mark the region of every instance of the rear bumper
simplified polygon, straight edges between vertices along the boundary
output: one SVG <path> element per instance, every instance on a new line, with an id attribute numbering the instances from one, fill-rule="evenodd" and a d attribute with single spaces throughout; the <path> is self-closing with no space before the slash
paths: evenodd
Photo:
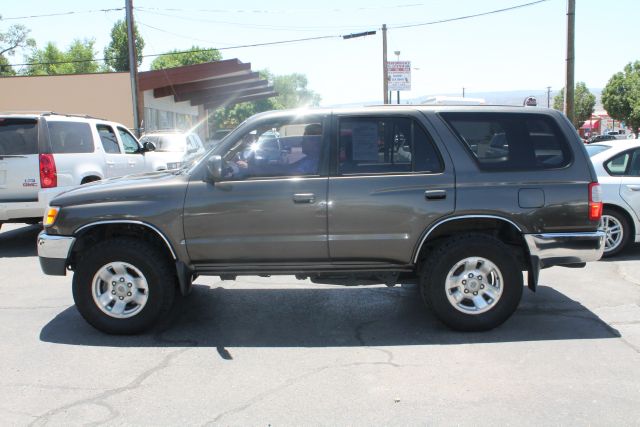
<path id="1" fill-rule="evenodd" d="M 564 233 L 525 234 L 524 237 L 528 247 L 532 260 L 537 261 L 540 268 L 544 268 L 558 265 L 579 264 L 597 260 L 601 258 L 605 247 L 605 233 L 601 230 L 593 232 Z"/>
<path id="2" fill-rule="evenodd" d="M 0 222 L 31 218 L 42 218 L 44 214 L 45 206 L 47 206 L 40 201 L 26 201 L 22 202 L 0 202 Z"/>
<path id="3" fill-rule="evenodd" d="M 39 234 L 37 241 L 37 247 L 39 259 L 42 271 L 46 274 L 51 275 L 66 275 L 66 265 L 68 256 L 75 241 L 75 237 L 64 236 L 48 235 L 44 231 Z"/>

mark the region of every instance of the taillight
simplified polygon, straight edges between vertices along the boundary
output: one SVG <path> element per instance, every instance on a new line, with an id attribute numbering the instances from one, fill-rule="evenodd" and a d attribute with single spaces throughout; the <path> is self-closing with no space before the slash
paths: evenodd
<path id="1" fill-rule="evenodd" d="M 599 221 L 601 218 L 603 210 L 603 206 L 601 189 L 600 185 L 596 182 L 590 183 L 588 188 L 589 196 L 589 220 L 595 221 Z"/>
<path id="2" fill-rule="evenodd" d="M 56 167 L 54 159 L 53 154 L 40 154 L 39 158 L 40 176 L 41 188 L 50 188 L 57 187 L 57 174 Z"/>

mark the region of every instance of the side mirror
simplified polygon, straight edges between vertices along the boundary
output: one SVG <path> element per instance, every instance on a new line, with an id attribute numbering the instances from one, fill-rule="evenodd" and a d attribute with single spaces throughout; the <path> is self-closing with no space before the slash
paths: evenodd
<path id="1" fill-rule="evenodd" d="M 206 164 L 209 181 L 214 182 L 219 181 L 222 177 L 222 166 L 223 162 L 220 155 L 212 155 L 207 159 Z"/>
<path id="2" fill-rule="evenodd" d="M 143 150 L 146 152 L 150 151 L 154 151 L 156 150 L 156 146 L 153 142 L 149 141 L 147 141 L 143 143 Z"/>

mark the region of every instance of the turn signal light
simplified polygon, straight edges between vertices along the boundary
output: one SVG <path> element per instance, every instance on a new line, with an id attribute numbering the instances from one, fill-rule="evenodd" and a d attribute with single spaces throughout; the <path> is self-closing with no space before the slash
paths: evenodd
<path id="1" fill-rule="evenodd" d="M 61 208 L 55 207 L 49 207 L 46 212 L 43 222 L 44 226 L 50 226 L 54 224 L 60 209 Z"/>
<path id="2" fill-rule="evenodd" d="M 589 220 L 594 221 L 600 221 L 603 211 L 603 206 L 601 188 L 597 182 L 593 182 L 589 184 Z"/>
<path id="3" fill-rule="evenodd" d="M 41 188 L 53 188 L 57 187 L 57 175 L 56 166 L 53 154 L 46 154 L 44 153 L 39 155 L 40 177 L 41 184 Z"/>

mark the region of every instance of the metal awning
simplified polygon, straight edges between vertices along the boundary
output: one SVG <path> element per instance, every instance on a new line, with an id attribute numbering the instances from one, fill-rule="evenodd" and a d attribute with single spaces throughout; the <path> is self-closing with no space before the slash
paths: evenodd
<path id="1" fill-rule="evenodd" d="M 251 63 L 242 63 L 237 58 L 219 61 L 152 71 L 140 72 L 138 76 L 139 91 L 153 90 L 153 97 L 158 98 L 173 95 L 175 102 L 189 101 L 192 106 L 203 105 L 205 109 L 212 109 L 236 104 L 242 102 L 264 99 L 278 95 L 268 81 L 260 78 L 259 74 L 251 69 Z"/>

